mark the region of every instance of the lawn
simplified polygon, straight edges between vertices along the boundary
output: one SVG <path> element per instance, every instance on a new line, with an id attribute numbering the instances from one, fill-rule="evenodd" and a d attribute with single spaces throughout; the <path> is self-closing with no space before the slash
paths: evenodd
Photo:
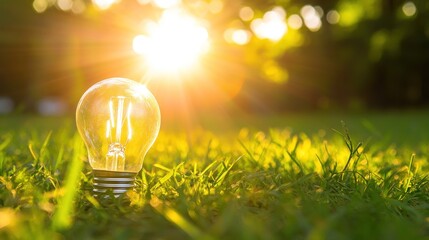
<path id="1" fill-rule="evenodd" d="M 259 239 L 429 239 L 429 162 L 429 111 L 401 112 L 341 114 L 337 113 L 291 114 L 261 117 L 235 117 L 225 122 L 214 117 L 202 118 L 200 124 L 182 131 L 179 126 L 168 123 L 162 124 L 160 136 L 146 157 L 143 170 L 138 174 L 135 190 L 118 199 L 100 199 L 92 196 L 92 176 L 83 142 L 76 132 L 73 118 L 48 118 L 29 116 L 0 116 L 0 239 Z"/>

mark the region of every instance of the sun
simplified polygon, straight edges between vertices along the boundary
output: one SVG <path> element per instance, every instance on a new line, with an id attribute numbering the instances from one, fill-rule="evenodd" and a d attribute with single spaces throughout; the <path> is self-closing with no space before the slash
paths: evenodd
<path id="1" fill-rule="evenodd" d="M 187 14 L 183 11 L 178 9 L 169 9 L 164 12 L 158 22 L 151 22 L 146 25 L 147 34 L 134 37 L 133 42 L 133 50 L 143 57 L 144 62 L 151 71 L 157 73 L 169 73 L 191 68 L 197 63 L 201 55 L 208 51 L 209 45 L 208 30 L 200 24 L 196 19 Z"/>

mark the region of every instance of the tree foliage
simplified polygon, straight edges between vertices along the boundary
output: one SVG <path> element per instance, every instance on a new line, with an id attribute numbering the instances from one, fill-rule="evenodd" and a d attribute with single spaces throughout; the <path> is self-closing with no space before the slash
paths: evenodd
<path id="1" fill-rule="evenodd" d="M 335 109 L 340 108 L 353 109 L 420 106 L 425 106 L 429 101 L 429 3 L 422 1 L 362 0 L 308 0 L 304 1 L 278 0 L 263 1 L 259 0 L 225 1 L 183 0 L 182 4 L 193 14 L 207 23 L 217 54 L 213 57 L 216 64 L 230 71 L 215 81 L 218 86 L 228 85 L 227 76 L 237 74 L 236 65 L 242 69 L 240 74 L 245 80 L 234 100 L 249 109 L 276 111 L 288 109 Z M 140 4 L 136 1 L 117 2 L 108 9 L 101 10 L 91 1 L 71 0 L 67 2 L 82 2 L 87 8 L 75 13 L 70 9 L 62 11 L 58 1 L 52 0 L 18 1 L 5 0 L 1 2 L 0 24 L 2 33 L 0 38 L 1 54 L 0 62 L 4 69 L 0 74 L 2 80 L 0 94 L 28 104 L 45 96 L 60 96 L 73 105 L 85 87 L 101 79 L 116 75 L 134 78 L 132 65 L 137 61 L 134 57 L 112 59 L 115 52 L 131 51 L 129 39 L 139 33 L 138 26 L 140 21 L 158 18 L 163 10 L 153 4 Z M 279 7 L 285 11 L 286 33 L 278 40 L 261 39 L 252 28 L 252 21 L 240 19 L 240 10 L 246 6 L 254 11 L 253 19 L 263 18 L 265 13 Z M 242 45 L 229 42 L 224 38 L 227 29 L 241 29 L 252 35 L 250 40 Z M 316 28 L 309 27 L 302 12 L 307 5 L 317 10 L 321 25 Z M 216 2 L 223 6 L 219 12 L 199 11 L 196 6 L 210 6 Z M 302 27 L 293 28 L 290 21 L 291 15 L 300 16 Z M 44 2 L 48 4 L 41 14 L 35 13 L 36 3 Z M 331 23 L 329 17 L 338 17 L 337 22 Z M 122 43 L 121 48 L 111 47 Z"/>

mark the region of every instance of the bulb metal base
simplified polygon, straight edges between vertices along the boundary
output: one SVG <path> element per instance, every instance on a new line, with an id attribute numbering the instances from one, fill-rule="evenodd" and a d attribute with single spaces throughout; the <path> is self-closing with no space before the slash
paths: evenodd
<path id="1" fill-rule="evenodd" d="M 102 170 L 93 170 L 94 178 L 93 186 L 93 190 L 94 196 L 98 196 L 105 195 L 112 193 L 116 197 L 118 197 L 124 193 L 131 189 L 135 186 L 134 182 L 137 173 L 133 172 L 122 172 Z"/>

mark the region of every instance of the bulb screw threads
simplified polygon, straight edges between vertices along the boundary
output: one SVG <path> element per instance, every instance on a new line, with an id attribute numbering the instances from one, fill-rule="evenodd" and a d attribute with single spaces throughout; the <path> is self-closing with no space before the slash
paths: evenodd
<path id="1" fill-rule="evenodd" d="M 116 197 L 118 197 L 124 193 L 131 189 L 135 186 L 134 182 L 137 173 L 133 172 L 123 172 L 103 170 L 93 170 L 94 177 L 93 188 L 94 196 L 107 195 L 111 193 Z"/>

